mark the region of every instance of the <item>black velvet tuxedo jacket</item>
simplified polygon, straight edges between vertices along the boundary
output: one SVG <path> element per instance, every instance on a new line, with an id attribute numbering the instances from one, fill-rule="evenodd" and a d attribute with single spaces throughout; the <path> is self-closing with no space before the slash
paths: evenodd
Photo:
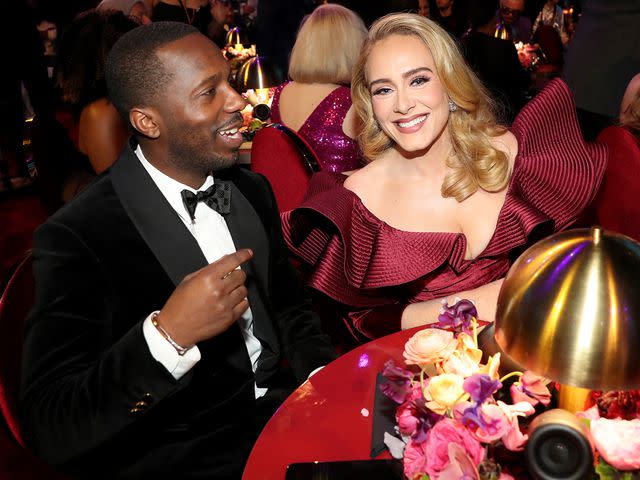
<path id="1" fill-rule="evenodd" d="M 35 234 L 33 250 L 37 300 L 26 325 L 22 383 L 22 412 L 24 433 L 30 446 L 47 461 L 82 476 L 113 478 L 149 478 L 153 475 L 180 478 L 234 478 L 240 475 L 249 450 L 263 423 L 257 416 L 253 382 L 272 388 L 302 383 L 311 371 L 335 357 L 288 261 L 275 201 L 268 183 L 260 176 L 236 167 L 219 175 L 232 183 L 232 211 L 225 218 L 237 248 L 253 248 L 254 258 L 244 266 L 254 320 L 254 333 L 263 347 L 255 378 L 239 327 L 235 325 L 222 335 L 198 344 L 203 359 L 178 382 L 151 354 L 142 332 L 142 322 L 153 310 L 160 310 L 179 282 L 188 274 L 208 264 L 197 243 L 137 159 L 131 141 L 115 165 L 73 201 L 50 218 Z"/>

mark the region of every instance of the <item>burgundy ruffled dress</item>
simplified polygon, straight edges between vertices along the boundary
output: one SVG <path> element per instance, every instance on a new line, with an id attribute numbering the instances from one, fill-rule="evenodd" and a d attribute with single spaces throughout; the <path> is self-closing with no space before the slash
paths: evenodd
<path id="1" fill-rule="evenodd" d="M 348 87 L 341 86 L 330 92 L 318 105 L 297 132 L 307 141 L 316 154 L 320 163 L 321 171 L 326 171 L 339 173 L 354 170 L 362 167 L 361 157 L 356 141 L 345 134 L 342 128 L 345 118 L 352 104 L 350 91 Z M 285 82 L 277 87 L 274 93 L 271 109 L 271 122 L 283 124 L 279 110 L 279 100 L 281 92 L 289 82 Z"/>
<path id="2" fill-rule="evenodd" d="M 299 208 L 282 214 L 284 236 L 289 248 L 308 268 L 308 285 L 346 307 L 347 325 L 369 339 L 399 331 L 402 311 L 408 304 L 440 298 L 478 287 L 504 277 L 512 262 L 525 248 L 544 236 L 569 226 L 592 200 L 601 181 L 607 158 L 607 148 L 599 144 L 585 144 L 578 126 L 572 95 L 563 81 L 554 80 L 524 108 L 514 121 L 511 130 L 517 139 L 519 148 L 504 204 L 499 214 L 496 229 L 485 250 L 474 259 L 465 260 L 466 239 L 463 233 L 439 232 L 407 232 L 393 228 L 373 215 L 354 193 L 344 188 L 345 175 L 318 173 L 312 178 L 306 197 Z"/>

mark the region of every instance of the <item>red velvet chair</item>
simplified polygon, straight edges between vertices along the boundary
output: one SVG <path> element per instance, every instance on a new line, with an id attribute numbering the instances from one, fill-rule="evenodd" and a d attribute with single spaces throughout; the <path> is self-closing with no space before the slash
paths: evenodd
<path id="1" fill-rule="evenodd" d="M 253 139 L 251 151 L 251 170 L 264 175 L 270 183 L 273 189 L 278 207 L 281 212 L 293 209 L 299 205 L 303 198 L 312 174 L 320 170 L 316 155 L 306 141 L 294 131 L 281 124 L 270 124 L 258 131 Z"/>
<path id="2" fill-rule="evenodd" d="M 640 241 L 640 203 L 637 196 L 640 191 L 640 141 L 626 129 L 616 126 L 605 128 L 598 136 L 596 141 L 607 144 L 609 151 L 609 158 L 603 181 L 593 205 L 598 222 L 607 229 L 619 232 Z"/>
<path id="3" fill-rule="evenodd" d="M 0 330 L 2 337 L 2 345 L 0 349 L 0 411 L 4 425 L 0 425 L 0 478 L 20 480 L 33 479 L 51 479 L 62 480 L 70 477 L 59 473 L 38 459 L 35 455 L 25 448 L 18 420 L 18 405 L 19 397 L 24 323 L 33 304 L 34 296 L 34 282 L 31 257 L 28 252 L 7 275 L 0 288 Z"/>
<path id="4" fill-rule="evenodd" d="M 533 43 L 537 43 L 544 54 L 548 63 L 558 69 L 562 67 L 564 62 L 563 45 L 560 35 L 551 25 L 540 25 L 536 31 L 532 40 Z"/>

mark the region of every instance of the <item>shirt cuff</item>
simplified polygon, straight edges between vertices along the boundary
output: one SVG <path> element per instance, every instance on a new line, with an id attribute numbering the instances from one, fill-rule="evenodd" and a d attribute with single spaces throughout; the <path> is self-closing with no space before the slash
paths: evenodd
<path id="1" fill-rule="evenodd" d="M 158 313 L 157 311 L 152 313 L 143 321 L 143 334 L 152 356 L 168 370 L 177 381 L 201 360 L 201 354 L 197 346 L 193 346 L 181 357 L 176 350 L 162 335 L 153 325 L 151 321 L 152 316 Z"/>
<path id="2" fill-rule="evenodd" d="M 309 374 L 307 378 L 309 379 L 310 378 L 322 369 L 324 368 L 324 365 L 315 369 Z"/>

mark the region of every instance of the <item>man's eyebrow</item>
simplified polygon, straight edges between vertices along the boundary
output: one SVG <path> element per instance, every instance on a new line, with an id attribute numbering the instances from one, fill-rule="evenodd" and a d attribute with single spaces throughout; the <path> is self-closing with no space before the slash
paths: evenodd
<path id="1" fill-rule="evenodd" d="M 423 71 L 427 71 L 433 74 L 433 70 L 428 67 L 419 67 L 414 69 L 413 69 L 406 72 L 402 74 L 403 78 L 406 78 Z M 390 82 L 390 79 L 384 78 L 380 78 L 382 79 L 377 79 L 369 83 L 369 88 L 371 89 L 373 85 L 380 83 L 385 83 Z"/>
<path id="2" fill-rule="evenodd" d="M 202 80 L 194 89 L 194 91 L 196 91 L 202 88 L 207 85 L 214 84 L 215 84 L 219 81 L 221 77 L 221 74 L 222 73 L 218 72 Z"/>

